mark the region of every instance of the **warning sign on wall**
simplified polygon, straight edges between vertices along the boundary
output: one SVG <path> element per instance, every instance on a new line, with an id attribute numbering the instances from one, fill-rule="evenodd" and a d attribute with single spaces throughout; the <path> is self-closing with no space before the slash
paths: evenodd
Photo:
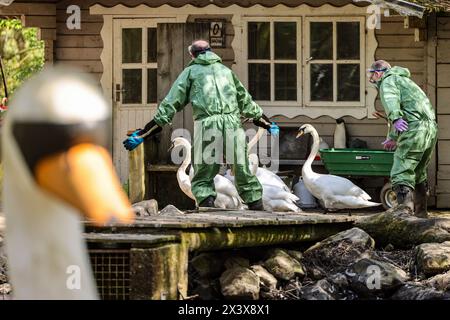
<path id="1" fill-rule="evenodd" d="M 214 48 L 223 47 L 225 47 L 225 38 L 224 25 L 225 25 L 224 21 L 211 21 L 210 24 L 210 46 Z"/>

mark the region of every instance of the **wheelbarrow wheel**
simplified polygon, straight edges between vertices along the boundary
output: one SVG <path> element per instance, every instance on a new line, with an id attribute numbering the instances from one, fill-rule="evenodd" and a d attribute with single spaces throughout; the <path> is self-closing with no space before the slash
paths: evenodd
<path id="1" fill-rule="evenodd" d="M 388 181 L 382 188 L 380 192 L 380 199 L 385 210 L 387 210 L 393 207 L 397 204 L 397 200 L 395 192 L 392 189 L 392 184 Z"/>

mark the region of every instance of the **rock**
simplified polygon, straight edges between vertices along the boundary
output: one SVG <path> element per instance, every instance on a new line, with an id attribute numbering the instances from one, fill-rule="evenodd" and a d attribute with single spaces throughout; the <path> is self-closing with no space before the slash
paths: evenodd
<path id="1" fill-rule="evenodd" d="M 223 295 L 226 299 L 248 299 L 255 300 L 259 299 L 260 284 L 260 280 L 258 276 L 254 272 L 249 269 L 241 267 L 233 267 L 235 268 L 228 269 L 221 275 L 220 279 L 221 291 Z"/>
<path id="2" fill-rule="evenodd" d="M 384 249 L 384 251 L 389 252 L 393 251 L 395 248 L 392 244 L 388 244 Z"/>
<path id="3" fill-rule="evenodd" d="M 361 218 L 355 222 L 355 226 L 364 230 L 373 237 L 379 246 L 383 246 L 391 244 L 398 248 L 407 248 L 424 243 L 439 243 L 450 240 L 450 219 L 446 218 L 430 218 L 426 219 L 413 216 L 411 210 L 404 206 L 400 206 L 381 213 Z"/>
<path id="4" fill-rule="evenodd" d="M 220 276 L 224 269 L 223 264 L 223 260 L 225 259 L 218 254 L 212 253 L 202 253 L 190 259 L 190 266 L 197 272 L 200 277 L 205 278 L 215 278 Z"/>
<path id="5" fill-rule="evenodd" d="M 313 262 L 318 266 L 325 270 L 344 269 L 351 263 L 361 258 L 364 253 L 374 248 L 375 242 L 366 232 L 358 228 L 353 228 L 348 230 L 341 232 L 327 238 L 322 241 L 317 243 L 305 251 L 303 256 L 306 264 L 309 265 L 308 261 Z"/>
<path id="6" fill-rule="evenodd" d="M 333 285 L 325 279 L 323 279 L 310 286 L 304 287 L 301 289 L 302 293 L 301 295 L 301 299 L 308 300 L 336 300 L 334 294 L 336 290 Z"/>
<path id="7" fill-rule="evenodd" d="M 168 205 L 160 211 L 159 214 L 163 216 L 166 215 L 166 216 L 171 215 L 184 215 L 184 212 L 180 211 L 179 209 L 172 205 Z"/>
<path id="8" fill-rule="evenodd" d="M 141 217 L 151 216 L 158 215 L 158 202 L 154 199 L 150 199 L 152 200 L 147 200 L 138 202 L 133 204 L 132 207 L 133 211 L 135 212 L 136 216 Z"/>
<path id="9" fill-rule="evenodd" d="M 337 286 L 338 287 L 345 288 L 349 286 L 349 284 L 347 278 L 344 274 L 340 273 L 336 273 L 328 277 L 328 281 Z"/>
<path id="10" fill-rule="evenodd" d="M 305 274 L 302 264 L 282 250 L 279 249 L 272 251 L 271 257 L 264 262 L 264 267 L 274 276 L 279 279 L 285 280 L 289 280 L 297 276 L 303 277 Z"/>
<path id="11" fill-rule="evenodd" d="M 261 265 L 252 265 L 250 269 L 259 277 L 261 286 L 261 289 L 270 290 L 275 290 L 278 282 L 276 278 L 270 273 Z"/>
<path id="12" fill-rule="evenodd" d="M 228 269 L 229 269 L 240 266 L 241 267 L 248 268 L 250 267 L 250 263 L 249 260 L 243 257 L 237 256 L 236 256 L 228 258 L 225 262 L 225 268 Z"/>
<path id="13" fill-rule="evenodd" d="M 303 254 L 299 251 L 293 250 L 286 250 L 287 255 L 288 254 L 295 259 L 300 262 L 301 262 L 302 258 L 303 258 Z"/>
<path id="14" fill-rule="evenodd" d="M 368 258 L 363 258 L 352 264 L 345 272 L 352 289 L 359 294 L 365 297 L 369 297 L 373 295 L 381 295 L 390 294 L 408 280 L 409 277 L 407 273 L 394 265 L 387 262 Z"/>
<path id="15" fill-rule="evenodd" d="M 428 276 L 438 274 L 450 270 L 450 240 L 442 243 L 425 243 L 420 245 L 416 247 L 416 263 L 418 271 L 423 273 Z"/>
<path id="16" fill-rule="evenodd" d="M 438 290 L 445 291 L 450 291 L 450 271 L 448 271 L 448 272 L 434 276 L 434 277 L 428 279 L 424 282 L 426 286 L 432 287 Z"/>
<path id="17" fill-rule="evenodd" d="M 402 286 L 392 295 L 391 299 L 394 300 L 450 300 L 450 293 L 446 293 L 441 291 L 418 284 L 411 283 L 413 284 L 408 283 Z"/>
<path id="18" fill-rule="evenodd" d="M 222 296 L 220 290 L 220 284 L 218 280 L 218 279 L 213 280 L 207 279 L 202 279 L 198 281 L 197 282 L 195 287 L 192 291 L 193 294 L 198 296 L 201 300 L 218 300 L 222 298 Z"/>
<path id="19" fill-rule="evenodd" d="M 5 284 L 0 284 L 0 296 L 3 295 L 7 295 L 11 293 L 12 289 L 10 284 L 8 283 L 3 283 Z"/>

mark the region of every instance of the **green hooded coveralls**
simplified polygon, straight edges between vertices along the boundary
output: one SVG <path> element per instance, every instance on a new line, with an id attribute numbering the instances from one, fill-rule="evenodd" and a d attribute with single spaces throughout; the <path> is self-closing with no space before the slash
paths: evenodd
<path id="1" fill-rule="evenodd" d="M 247 145 L 240 119 L 241 114 L 246 118 L 259 119 L 264 111 L 253 101 L 251 96 L 233 72 L 221 63 L 221 58 L 211 51 L 207 51 L 196 58 L 183 70 L 158 108 L 154 120 L 160 127 L 171 122 L 176 112 L 182 110 L 185 105 L 191 102 L 193 110 L 194 126 L 193 166 L 194 170 L 194 176 L 191 182 L 192 191 L 199 204 L 209 196 L 216 197 L 214 178 L 219 172 L 223 157 L 226 155 L 226 162 L 232 164 L 235 177 L 235 184 L 238 192 L 244 202 L 249 204 L 262 198 L 262 187 L 257 178 L 250 172 L 247 154 Z"/>
<path id="2" fill-rule="evenodd" d="M 437 125 L 435 119 L 435 112 L 429 100 L 426 95 L 420 87 L 410 79 L 410 73 L 408 69 L 396 66 L 386 71 L 378 84 L 380 91 L 380 97 L 388 119 L 392 123 L 397 119 L 402 118 L 408 122 L 408 130 L 399 134 L 392 130 L 387 137 L 397 141 L 397 146 L 394 156 L 393 166 L 391 170 L 391 181 L 393 186 L 400 185 L 406 185 L 415 190 L 415 185 L 419 184 L 427 180 L 427 167 L 430 161 L 437 139 Z"/>

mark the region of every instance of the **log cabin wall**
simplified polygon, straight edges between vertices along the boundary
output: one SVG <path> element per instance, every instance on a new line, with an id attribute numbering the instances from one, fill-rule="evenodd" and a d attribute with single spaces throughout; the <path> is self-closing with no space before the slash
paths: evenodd
<path id="1" fill-rule="evenodd" d="M 437 63 L 436 67 L 437 73 L 437 119 L 439 127 L 438 153 L 437 160 L 437 186 L 436 190 L 437 196 L 437 208 L 450 208 L 450 14 L 440 14 L 437 18 L 436 28 L 437 32 Z"/>
<path id="2" fill-rule="evenodd" d="M 108 7 L 112 7 L 122 2 L 117 0 L 94 0 L 78 1 L 77 5 L 81 6 L 81 30 L 68 30 L 66 24 L 68 6 L 73 4 L 72 0 L 54 1 L 49 0 L 32 4 L 36 7 L 30 8 L 30 1 L 17 1 L 9 7 L 1 10 L 16 10 L 25 14 L 29 25 L 42 28 L 42 34 L 49 51 L 54 53 L 55 61 L 71 64 L 82 68 L 100 80 L 104 70 L 100 57 L 103 49 L 103 42 L 100 34 L 103 24 L 103 17 L 99 15 L 90 15 L 89 8 L 95 4 L 101 4 Z M 427 62 L 427 50 L 431 49 L 427 41 L 415 42 L 413 29 L 404 28 L 403 17 L 395 16 L 382 17 L 381 29 L 375 31 L 378 45 L 375 55 L 377 59 L 385 59 L 393 65 L 405 66 L 411 70 L 413 80 L 426 90 L 435 90 L 427 85 Z M 446 112 L 450 95 L 448 59 L 448 50 L 450 18 L 446 16 L 438 17 L 439 43 L 442 49 L 438 49 L 438 72 L 437 107 L 442 127 L 450 113 Z M 384 120 L 359 119 L 348 116 L 343 118 L 347 125 L 348 137 L 365 140 L 370 148 L 379 149 L 386 135 L 387 128 Z M 273 119 L 285 126 L 296 126 L 307 122 L 313 124 L 327 143 L 333 147 L 333 134 L 335 127 L 335 120 L 327 116 L 323 116 L 313 119 L 303 116 L 292 118 L 278 116 Z M 439 192 L 447 191 L 438 197 L 441 205 L 449 205 L 446 194 L 450 193 L 450 185 L 446 185 L 450 180 L 450 152 L 440 152 L 437 158 L 439 169 L 438 180 L 440 184 Z M 352 2 L 347 0 L 337 1 L 253 0 L 239 2 L 246 7 L 258 4 L 269 7 L 282 3 L 289 6 L 295 6 L 305 3 L 315 7 L 327 3 L 338 7 Z M 235 32 L 230 22 L 231 16 L 214 14 L 207 18 L 222 18 L 228 21 L 226 25 L 226 48 L 216 50 L 227 66 L 232 66 L 236 58 L 230 44 Z M 202 7 L 212 3 L 208 0 L 189 1 L 181 0 L 128 0 L 125 5 L 132 7 L 141 4 L 157 7 L 163 4 L 169 4 L 175 7 L 180 7 L 188 3 Z M 445 128 L 440 137 L 439 150 L 448 150 L 450 145 Z M 435 166 L 430 166 L 430 182 L 434 193 L 436 170 Z M 214 0 L 214 5 L 225 7 L 237 1 Z M 127 119 L 129 129 L 137 127 L 137 120 L 143 118 L 137 115 L 135 119 Z M 193 22 L 202 17 L 191 15 L 187 22 Z M 382 106 L 377 98 L 376 109 L 382 110 Z M 47 59 L 52 60 L 53 54 L 49 53 Z M 364 5 L 357 2 L 358 7 Z"/>

